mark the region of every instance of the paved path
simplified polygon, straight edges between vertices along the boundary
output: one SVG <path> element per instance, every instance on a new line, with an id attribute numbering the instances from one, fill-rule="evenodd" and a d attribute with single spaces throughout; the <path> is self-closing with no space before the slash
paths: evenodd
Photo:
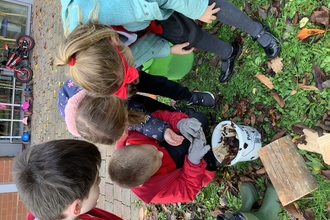
<path id="1" fill-rule="evenodd" d="M 51 140 L 58 139 L 73 138 L 67 130 L 65 124 L 59 115 L 57 107 L 57 94 L 59 88 L 67 78 L 66 71 L 66 67 L 58 67 L 54 65 L 54 55 L 59 44 L 64 38 L 61 20 L 61 6 L 59 0 L 34 0 L 32 12 L 32 20 L 31 35 L 35 40 L 36 44 L 31 57 L 31 66 L 34 70 L 33 89 L 34 100 L 33 105 L 33 110 L 31 130 L 31 143 L 36 144 Z M 129 190 L 119 188 L 111 182 L 106 172 L 107 162 L 114 150 L 113 146 L 98 145 L 102 155 L 102 162 L 100 174 L 102 178 L 100 186 L 101 190 L 100 201 L 99 199 L 98 207 L 105 209 L 116 214 L 126 220 L 130 219 L 135 220 L 139 219 L 140 208 L 135 206 L 133 202 L 138 200 L 135 196 L 131 194 Z"/>

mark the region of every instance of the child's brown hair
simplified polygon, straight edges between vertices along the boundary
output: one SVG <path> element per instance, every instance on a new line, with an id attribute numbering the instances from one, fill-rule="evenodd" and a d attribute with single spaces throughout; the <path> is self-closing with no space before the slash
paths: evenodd
<path id="1" fill-rule="evenodd" d="M 115 47 L 116 45 L 123 54 L 127 61 L 128 66 L 134 66 L 134 58 L 130 49 L 120 41 L 117 33 L 108 26 L 96 24 L 86 24 L 77 26 L 60 45 L 56 57 L 55 64 L 60 66 L 65 65 L 69 65 L 69 76 L 78 86 L 98 96 L 107 96 L 112 94 L 119 89 L 123 81 L 124 73 L 123 63 Z"/>
<path id="2" fill-rule="evenodd" d="M 101 162 L 101 156 L 99 150 L 94 144 L 80 140 L 66 139 L 68 140 L 56 140 L 36 145 L 28 148 L 15 157 L 13 168 L 13 177 L 18 190 L 19 195 L 26 206 L 38 219 L 47 220 L 64 219 L 63 212 L 77 199 L 83 200 L 87 198 L 90 190 L 95 182 Z"/>
<path id="3" fill-rule="evenodd" d="M 155 167 L 159 158 L 155 150 L 153 150 L 151 145 L 128 145 L 123 147 L 116 150 L 111 157 L 109 163 L 108 167 L 108 171 L 110 178 L 113 182 L 121 187 L 126 188 L 132 188 L 141 185 L 149 179 L 156 172 Z"/>
<path id="4" fill-rule="evenodd" d="M 94 97 L 87 94 L 84 99 L 80 103 L 77 110 L 76 117 L 76 124 L 77 130 L 82 137 L 89 141 L 94 143 L 109 144 L 113 144 L 124 134 L 127 129 L 127 127 L 136 124 L 145 122 L 146 118 L 145 114 L 143 112 L 135 111 L 127 111 L 125 104 L 126 101 L 114 96 L 102 97 Z"/>

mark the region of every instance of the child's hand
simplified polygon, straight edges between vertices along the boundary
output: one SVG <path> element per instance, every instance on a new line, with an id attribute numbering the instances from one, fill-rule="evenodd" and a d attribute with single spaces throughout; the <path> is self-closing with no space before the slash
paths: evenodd
<path id="1" fill-rule="evenodd" d="M 164 137 L 165 141 L 169 144 L 173 146 L 177 146 L 181 144 L 184 139 L 184 137 L 177 134 L 172 130 L 172 129 L 168 128 L 165 130 Z"/>
<path id="2" fill-rule="evenodd" d="M 214 20 L 216 20 L 216 16 L 213 14 L 215 14 L 220 11 L 220 7 L 216 8 L 215 9 L 216 4 L 215 1 L 212 5 L 208 6 L 205 12 L 204 13 L 198 20 L 202 21 L 206 23 L 210 23 Z"/>
<path id="3" fill-rule="evenodd" d="M 185 42 L 187 43 L 179 44 L 178 44 L 171 46 L 170 51 L 171 54 L 182 55 L 191 53 L 194 49 L 195 48 L 192 48 L 188 50 L 182 49 L 188 46 L 189 44 L 189 42 Z"/>

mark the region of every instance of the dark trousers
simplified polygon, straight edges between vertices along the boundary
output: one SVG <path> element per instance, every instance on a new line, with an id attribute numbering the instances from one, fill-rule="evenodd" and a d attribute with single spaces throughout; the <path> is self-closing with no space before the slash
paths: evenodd
<path id="1" fill-rule="evenodd" d="M 138 91 L 153 94 L 162 96 L 170 98 L 176 100 L 182 100 L 189 101 L 192 96 L 192 94 L 188 88 L 186 87 L 181 86 L 179 83 L 172 81 L 165 77 L 161 76 L 154 76 L 147 73 L 143 71 L 140 71 L 140 77 L 139 75 L 140 82 L 136 85 L 134 86 L 136 87 Z"/>
<path id="2" fill-rule="evenodd" d="M 185 138 L 181 145 L 177 146 L 173 146 L 169 144 L 165 141 L 161 142 L 161 146 L 165 147 L 165 148 L 169 153 L 172 158 L 176 164 L 176 167 L 179 168 L 183 167 L 185 157 L 188 153 L 189 152 L 189 148 L 191 144 L 189 140 Z M 206 169 L 210 171 L 214 171 L 218 168 L 216 164 L 216 159 L 212 151 L 211 150 L 203 157 L 207 164 L 207 165 Z M 208 125 L 208 121 L 207 117 L 203 114 L 199 112 L 196 112 L 196 113 L 190 116 L 190 118 L 195 118 L 200 121 L 204 130 Z"/>
<path id="3" fill-rule="evenodd" d="M 179 44 L 187 42 L 191 43 L 186 49 L 193 47 L 197 49 L 214 53 L 220 55 L 224 59 L 230 56 L 232 49 L 230 44 L 219 39 L 220 38 L 215 37 L 199 28 L 195 22 L 191 19 L 186 17 L 178 12 L 175 12 L 166 20 L 156 22 L 163 27 L 163 32 L 161 36 L 166 39 L 170 42 L 174 44 Z M 217 20 L 240 29 L 244 31 L 253 37 L 257 35 L 261 30 L 262 28 L 259 23 L 252 20 L 243 12 L 233 4 L 224 0 L 209 0 L 209 5 L 215 2 L 217 7 L 222 8 L 219 12 L 215 14 Z"/>

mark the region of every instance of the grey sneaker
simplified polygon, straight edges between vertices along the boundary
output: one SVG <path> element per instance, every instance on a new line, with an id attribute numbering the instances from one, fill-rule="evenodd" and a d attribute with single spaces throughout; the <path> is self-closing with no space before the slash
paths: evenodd
<path id="1" fill-rule="evenodd" d="M 215 104 L 215 100 L 213 94 L 209 93 L 211 92 L 206 92 L 194 91 L 193 93 L 192 91 L 192 96 L 190 100 L 187 105 L 195 105 L 209 107 L 213 107 Z"/>

